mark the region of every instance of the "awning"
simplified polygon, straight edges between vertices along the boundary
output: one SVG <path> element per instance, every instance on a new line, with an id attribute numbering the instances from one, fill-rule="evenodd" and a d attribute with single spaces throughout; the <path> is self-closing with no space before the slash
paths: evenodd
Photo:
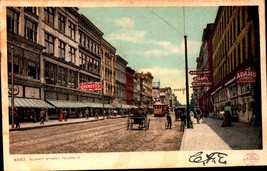
<path id="1" fill-rule="evenodd" d="M 85 103 L 77 101 L 72 101 L 56 100 L 52 100 L 48 99 L 45 101 L 47 101 L 53 105 L 54 106 L 58 108 L 84 108 L 88 106 Z"/>
<path id="2" fill-rule="evenodd" d="M 43 100 L 37 99 L 20 98 L 14 98 L 14 107 L 24 107 L 39 108 L 55 108 L 55 107 L 49 104 Z M 9 97 L 9 107 L 11 107 L 11 97 Z"/>
<path id="3" fill-rule="evenodd" d="M 103 104 L 101 103 L 87 102 L 82 102 L 87 106 L 85 107 L 98 108 L 103 108 Z"/>
<path id="4" fill-rule="evenodd" d="M 104 107 L 107 108 L 116 108 L 110 104 L 104 104 Z"/>

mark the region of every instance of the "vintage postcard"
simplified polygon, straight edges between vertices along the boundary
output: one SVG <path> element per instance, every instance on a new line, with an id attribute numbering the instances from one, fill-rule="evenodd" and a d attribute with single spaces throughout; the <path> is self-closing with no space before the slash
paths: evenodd
<path id="1" fill-rule="evenodd" d="M 48 0 L 44 1 L 24 0 L 1 0 L 0 64 L 1 76 L 1 100 L 3 155 L 3 170 L 89 170 L 171 168 L 198 168 L 248 166 L 262 166 L 267 164 L 266 141 L 266 65 L 265 0 L 227 0 L 223 1 L 209 0 L 98 0 Z"/>

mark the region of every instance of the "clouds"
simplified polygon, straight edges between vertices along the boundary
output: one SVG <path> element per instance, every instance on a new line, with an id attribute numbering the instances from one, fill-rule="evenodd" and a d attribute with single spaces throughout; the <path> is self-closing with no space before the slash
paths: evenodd
<path id="1" fill-rule="evenodd" d="M 111 23 L 113 23 L 118 26 L 118 28 L 108 35 L 107 40 L 112 41 L 120 41 L 125 42 L 125 46 L 128 43 L 135 44 L 135 46 L 140 48 L 130 49 L 129 49 L 128 53 L 129 53 L 144 57 L 160 57 L 165 58 L 170 56 L 171 55 L 184 55 L 185 51 L 184 41 L 182 38 L 179 43 L 180 44 L 176 44 L 179 42 L 175 42 L 167 41 L 168 37 L 165 38 L 165 40 L 155 40 L 152 35 L 151 39 L 149 35 L 148 36 L 149 30 L 135 28 L 135 20 L 132 19 L 128 17 L 121 17 L 123 18 L 116 19 Z M 196 56 L 196 54 L 199 49 L 195 47 L 199 47 L 201 42 L 197 42 L 190 40 L 188 42 L 188 54 Z"/>

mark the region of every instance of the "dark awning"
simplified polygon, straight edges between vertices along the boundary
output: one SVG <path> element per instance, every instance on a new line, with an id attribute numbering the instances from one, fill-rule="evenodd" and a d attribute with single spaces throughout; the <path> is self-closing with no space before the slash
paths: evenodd
<path id="1" fill-rule="evenodd" d="M 54 106 L 58 108 L 84 108 L 88 106 L 85 103 L 77 101 L 70 101 L 58 100 L 54 100 L 48 99 L 45 101 L 47 101 L 53 105 Z"/>
<path id="2" fill-rule="evenodd" d="M 14 107 L 24 107 L 39 108 L 55 108 L 55 107 L 49 104 L 43 100 L 37 99 L 20 98 L 14 98 Z M 11 107 L 11 97 L 9 97 L 9 107 Z"/>

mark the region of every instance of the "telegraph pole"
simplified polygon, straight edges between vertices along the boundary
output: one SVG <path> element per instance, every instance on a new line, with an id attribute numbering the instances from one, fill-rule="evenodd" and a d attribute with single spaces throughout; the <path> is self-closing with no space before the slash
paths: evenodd
<path id="1" fill-rule="evenodd" d="M 14 128 L 14 48 L 12 44 L 11 47 L 11 110 L 12 124 L 12 128 Z"/>
<path id="2" fill-rule="evenodd" d="M 186 113 L 187 119 L 187 128 L 190 128 L 190 123 L 191 117 L 190 119 L 189 104 L 189 94 L 188 79 L 188 67 L 187 52 L 187 37 L 188 36 L 184 35 L 185 43 L 185 66 L 186 82 L 186 109 L 187 115 Z"/>

